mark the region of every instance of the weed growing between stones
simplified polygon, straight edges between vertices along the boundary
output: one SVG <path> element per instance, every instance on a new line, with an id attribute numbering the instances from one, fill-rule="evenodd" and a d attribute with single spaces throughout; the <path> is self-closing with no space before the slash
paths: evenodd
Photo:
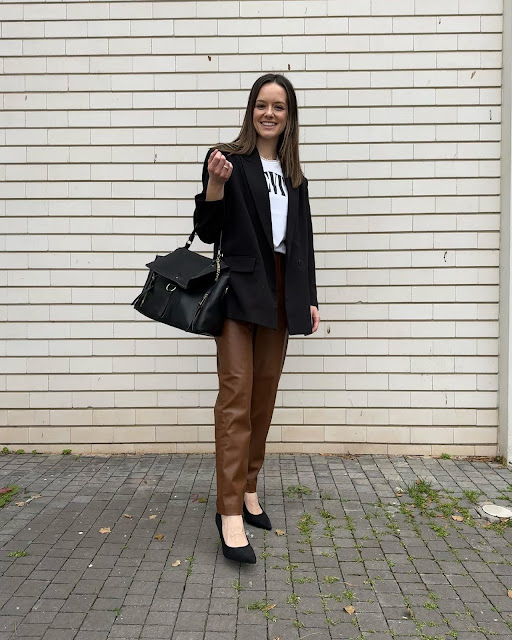
<path id="1" fill-rule="evenodd" d="M 187 568 L 187 576 L 190 576 L 192 572 L 192 568 L 195 561 L 195 560 L 194 556 L 188 556 L 184 559 L 189 562 L 189 564 Z"/>
<path id="2" fill-rule="evenodd" d="M 429 593 L 427 602 L 424 603 L 424 607 L 428 609 L 437 609 L 438 607 L 439 596 L 433 592 L 431 590 Z"/>
<path id="3" fill-rule="evenodd" d="M 463 495 L 473 504 L 478 504 L 478 498 L 483 495 L 483 492 L 474 490 L 470 490 L 467 489 L 463 490 Z"/>
<path id="4" fill-rule="evenodd" d="M 270 611 L 277 605 L 269 603 L 266 598 L 260 601 L 256 601 L 253 603 L 247 605 L 247 610 L 258 610 L 262 612 L 267 620 L 271 620 L 273 622 L 277 621 L 277 615 L 271 615 Z"/>
<path id="5" fill-rule="evenodd" d="M 10 454 L 21 455 L 25 454 L 25 450 L 21 449 L 13 450 L 9 450 L 9 448 L 5 446 L 0 450 L 1 455 L 6 455 Z"/>
<path id="6" fill-rule="evenodd" d="M 414 506 L 418 508 L 423 513 L 426 511 L 427 507 L 438 499 L 438 491 L 432 488 L 431 483 L 424 479 L 419 478 L 416 482 L 406 486 L 406 490 L 410 497 L 412 498 Z"/>
<path id="7" fill-rule="evenodd" d="M 18 493 L 19 489 L 19 485 L 12 485 L 4 488 L 0 490 L 0 508 L 9 503 L 14 496 Z"/>
<path id="8" fill-rule="evenodd" d="M 440 537 L 447 537 L 449 536 L 449 532 L 442 526 L 434 524 L 431 524 L 431 527 L 434 532 Z"/>
<path id="9" fill-rule="evenodd" d="M 505 536 L 504 535 L 508 528 L 512 528 L 512 520 L 500 520 L 499 522 L 495 522 L 491 523 L 485 525 L 485 529 L 494 531 L 496 533 L 501 536 Z"/>
<path id="10" fill-rule="evenodd" d="M 326 509 L 324 508 L 320 511 L 320 515 L 325 519 L 324 533 L 323 535 L 331 540 L 334 551 L 338 551 L 339 547 L 336 543 L 334 534 L 337 527 L 333 525 L 331 521 L 337 517 L 333 515 Z M 335 554 L 332 556 L 330 554 L 326 557 L 331 557 L 335 557 Z M 328 554 L 325 551 L 322 555 Z"/>
<path id="11" fill-rule="evenodd" d="M 291 582 L 301 584 L 310 583 L 314 582 L 314 578 L 310 576 L 302 576 L 298 578 L 292 578 Z"/>
<path id="12" fill-rule="evenodd" d="M 308 495 L 312 493 L 312 491 L 309 487 L 302 485 L 289 485 L 284 493 L 287 497 L 292 498 L 298 497 L 302 498 L 304 495 Z"/>
<path id="13" fill-rule="evenodd" d="M 346 522 L 347 524 L 346 526 L 347 530 L 353 533 L 355 532 L 355 528 L 354 524 L 353 519 L 351 516 L 347 515 L 345 515 Z"/>
<path id="14" fill-rule="evenodd" d="M 287 600 L 287 604 L 291 604 L 295 609 L 300 601 L 300 597 L 295 593 L 293 593 L 288 596 Z"/>
<path id="15" fill-rule="evenodd" d="M 297 528 L 300 530 L 304 537 L 305 541 L 311 545 L 312 541 L 311 535 L 314 527 L 317 523 L 311 514 L 305 513 L 304 514 L 299 521 Z"/>
<path id="16" fill-rule="evenodd" d="M 24 551 L 13 551 L 8 554 L 8 557 L 18 558 L 28 556 L 29 554 L 28 552 Z"/>

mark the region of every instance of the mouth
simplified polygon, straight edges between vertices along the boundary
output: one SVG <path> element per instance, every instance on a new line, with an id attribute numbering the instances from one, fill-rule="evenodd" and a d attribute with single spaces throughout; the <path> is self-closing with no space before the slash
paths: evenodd
<path id="1" fill-rule="evenodd" d="M 262 121 L 259 123 L 265 128 L 269 128 L 269 129 L 277 126 L 277 123 L 274 122 Z"/>

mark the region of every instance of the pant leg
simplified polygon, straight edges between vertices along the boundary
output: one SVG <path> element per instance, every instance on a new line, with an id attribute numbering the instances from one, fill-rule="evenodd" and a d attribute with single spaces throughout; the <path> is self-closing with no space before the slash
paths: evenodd
<path id="1" fill-rule="evenodd" d="M 285 359 L 288 340 L 288 333 L 285 306 L 284 289 L 284 254 L 275 253 L 276 267 L 278 318 L 278 326 L 276 330 L 260 326 L 255 326 L 255 332 L 253 356 L 253 378 L 251 408 L 251 431 L 246 492 L 256 492 L 257 476 L 263 464 L 267 437 L 274 409 L 278 385 Z"/>
<path id="2" fill-rule="evenodd" d="M 219 381 L 219 391 L 214 410 L 215 422 L 215 438 L 217 485 L 217 512 L 224 515 L 242 515 L 243 495 L 246 487 L 250 438 L 251 434 L 251 419 L 250 415 L 253 372 L 253 342 L 254 324 L 227 319 L 224 322 L 222 334 L 216 338 L 217 348 L 217 366 Z"/>

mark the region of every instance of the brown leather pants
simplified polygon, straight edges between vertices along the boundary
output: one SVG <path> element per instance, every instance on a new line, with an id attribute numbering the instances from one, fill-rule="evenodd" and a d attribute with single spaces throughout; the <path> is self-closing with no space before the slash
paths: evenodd
<path id="1" fill-rule="evenodd" d="M 217 490 L 217 512 L 224 515 L 241 515 L 244 493 L 256 491 L 257 477 L 264 460 L 266 440 L 273 412 L 278 385 L 286 353 L 288 334 L 284 301 L 284 272 L 285 258 L 283 254 L 275 253 L 276 265 L 278 314 L 278 328 L 274 330 L 247 322 L 230 319 L 225 320 L 221 336 L 217 336 L 217 366 L 219 381 L 219 391 L 214 411 L 215 427 Z"/>

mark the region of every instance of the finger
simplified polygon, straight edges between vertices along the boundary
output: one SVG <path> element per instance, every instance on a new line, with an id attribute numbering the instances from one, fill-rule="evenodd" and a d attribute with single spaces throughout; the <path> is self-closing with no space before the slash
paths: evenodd
<path id="1" fill-rule="evenodd" d="M 226 179 L 227 171 L 225 168 L 226 164 L 226 160 L 224 159 L 225 160 L 220 160 L 218 165 L 215 168 L 216 175 Z"/>
<path id="2" fill-rule="evenodd" d="M 230 177 L 233 167 L 233 166 L 229 161 L 225 160 L 223 164 L 220 165 L 218 169 L 219 173 L 220 176 L 226 180 Z"/>
<path id="3" fill-rule="evenodd" d="M 318 311 L 315 307 L 311 307 L 312 330 L 312 333 L 316 332 L 317 328 L 318 329 L 320 318 Z"/>
<path id="4" fill-rule="evenodd" d="M 226 160 L 224 155 L 220 152 L 219 152 L 214 161 L 217 165 L 222 165 L 224 164 Z"/>
<path id="5" fill-rule="evenodd" d="M 215 158 L 219 152 L 218 150 L 214 150 L 210 155 L 208 159 L 208 164 L 210 167 Z"/>
<path id="6" fill-rule="evenodd" d="M 211 165 L 209 162 L 209 168 L 210 170 L 215 171 L 218 167 L 221 161 L 222 156 L 221 152 L 217 150 L 210 158 L 211 160 Z"/>

